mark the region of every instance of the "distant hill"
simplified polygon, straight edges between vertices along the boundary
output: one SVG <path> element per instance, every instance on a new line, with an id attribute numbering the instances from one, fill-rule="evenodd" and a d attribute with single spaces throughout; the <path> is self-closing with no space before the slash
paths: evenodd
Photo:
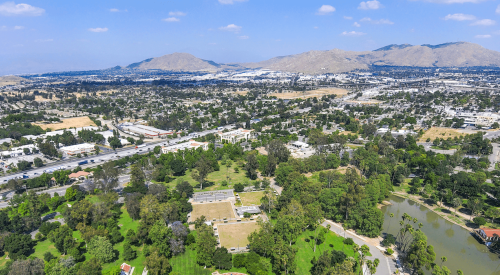
<path id="1" fill-rule="evenodd" d="M 15 85 L 19 84 L 21 82 L 29 82 L 30 80 L 21 77 L 10 75 L 6 76 L 0 76 L 0 86 Z"/>
<path id="2" fill-rule="evenodd" d="M 495 51 L 486 49 L 477 44 L 462 42 L 434 45 L 416 45 L 404 44 L 400 45 L 392 44 L 373 51 L 356 52 L 337 49 L 322 51 L 310 51 L 296 55 L 282 56 L 255 63 L 223 64 L 201 59 L 187 53 L 176 53 L 154 58 L 147 59 L 141 62 L 135 63 L 125 67 L 129 69 L 150 70 L 154 69 L 180 71 L 218 71 L 226 69 L 258 68 L 290 72 L 299 72 L 311 74 L 328 73 L 337 73 L 346 72 L 358 69 L 367 69 L 371 66 L 397 66 L 420 67 L 500 67 L 500 53 Z"/>

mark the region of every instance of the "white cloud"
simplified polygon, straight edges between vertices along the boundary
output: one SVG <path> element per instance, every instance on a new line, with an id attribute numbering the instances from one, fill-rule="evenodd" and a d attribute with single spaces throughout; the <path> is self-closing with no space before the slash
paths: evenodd
<path id="1" fill-rule="evenodd" d="M 46 42 L 51 42 L 54 40 L 52 39 L 37 39 L 39 40 L 35 40 L 35 42 L 45 43 Z"/>
<path id="2" fill-rule="evenodd" d="M 366 35 L 366 33 L 353 31 L 349 32 L 345 31 L 342 33 L 341 34 L 341 35 L 346 36 L 359 36 Z"/>
<path id="3" fill-rule="evenodd" d="M 14 30 L 21 30 L 25 28 L 24 26 L 14 26 Z"/>
<path id="4" fill-rule="evenodd" d="M 7 30 L 7 26 L 3 25 L 4 26 L 0 26 L 0 30 Z"/>
<path id="5" fill-rule="evenodd" d="M 237 38 L 244 40 L 249 39 L 249 36 L 245 35 L 241 36 L 240 36 Z"/>
<path id="6" fill-rule="evenodd" d="M 104 27 L 106 28 L 102 28 L 98 27 L 99 28 L 90 28 L 88 29 L 89 31 L 98 33 L 103 32 L 107 32 L 108 30 L 108 28 Z"/>
<path id="7" fill-rule="evenodd" d="M 381 3 L 379 1 L 375 0 L 371 1 L 361 2 L 358 8 L 358 9 L 365 10 L 376 10 L 382 7 Z"/>
<path id="8" fill-rule="evenodd" d="M 496 21 L 489 19 L 481 19 L 483 20 L 479 20 L 471 24 L 473 26 L 491 26 L 496 24 Z"/>
<path id="9" fill-rule="evenodd" d="M 491 35 L 487 34 L 485 35 L 476 35 L 475 38 L 481 38 L 482 39 L 487 38 L 491 38 Z"/>
<path id="10" fill-rule="evenodd" d="M 497 14 L 500 14 L 500 5 L 498 5 L 496 11 Z"/>
<path id="11" fill-rule="evenodd" d="M 371 24 L 384 24 L 391 25 L 395 23 L 387 19 L 374 20 L 368 17 L 366 17 L 359 20 L 362 22 L 369 22 Z"/>
<path id="12" fill-rule="evenodd" d="M 494 31 L 493 34 L 496 35 L 500 35 L 500 30 L 496 31 Z"/>
<path id="13" fill-rule="evenodd" d="M 219 0 L 217 1 L 221 4 L 234 4 L 236 2 L 244 2 L 248 0 Z"/>
<path id="14" fill-rule="evenodd" d="M 169 22 L 178 22 L 181 20 L 175 17 L 170 17 L 168 18 L 162 19 L 162 21 Z"/>
<path id="15" fill-rule="evenodd" d="M 489 1 L 487 0 L 421 0 L 425 2 L 426 2 L 442 4 L 457 4 L 470 3 L 478 3 L 486 1 Z M 420 1 L 418 0 L 410 0 L 413 1 Z"/>
<path id="16" fill-rule="evenodd" d="M 127 9 L 121 10 L 116 8 L 112 8 L 108 11 L 113 12 L 127 12 L 128 10 Z"/>
<path id="17" fill-rule="evenodd" d="M 473 15 L 464 14 L 460 13 L 455 13 L 457 14 L 448 14 L 448 15 L 444 17 L 444 20 L 464 21 L 470 20 L 474 20 L 477 18 Z"/>
<path id="18" fill-rule="evenodd" d="M 220 27 L 219 30 L 225 31 L 236 32 L 236 33 L 240 31 L 242 27 L 240 26 L 238 26 L 234 24 L 230 24 L 224 27 Z"/>
<path id="19" fill-rule="evenodd" d="M 344 19 L 348 20 L 352 20 L 353 18 L 354 17 L 347 16 L 343 16 Z"/>
<path id="20" fill-rule="evenodd" d="M 174 11 L 176 12 L 169 12 L 169 16 L 185 16 L 186 14 L 186 13 L 178 11 Z"/>
<path id="21" fill-rule="evenodd" d="M 361 26 L 358 22 L 354 22 L 353 26 L 357 27 L 361 27 Z"/>
<path id="22" fill-rule="evenodd" d="M 319 27 L 315 26 L 314 29 L 319 29 Z"/>
<path id="23" fill-rule="evenodd" d="M 45 11 L 44 9 L 37 7 L 32 6 L 28 4 L 15 4 L 15 2 L 6 2 L 0 5 L 0 15 L 10 16 L 14 16 L 18 15 L 23 16 L 38 16 L 42 15 Z"/>
<path id="24" fill-rule="evenodd" d="M 336 10 L 333 6 L 329 5 L 323 5 L 318 9 L 317 14 L 320 15 L 326 15 L 336 11 Z"/>

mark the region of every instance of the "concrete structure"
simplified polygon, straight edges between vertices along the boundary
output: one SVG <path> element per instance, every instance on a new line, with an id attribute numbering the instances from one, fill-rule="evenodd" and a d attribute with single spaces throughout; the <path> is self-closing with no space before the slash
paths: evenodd
<path id="1" fill-rule="evenodd" d="M 500 121 L 500 115 L 496 114 L 497 113 L 485 112 L 474 113 L 466 112 L 456 112 L 456 117 L 463 119 L 464 119 L 464 124 L 476 126 L 478 125 L 490 127 L 493 123 L 498 122 Z"/>
<path id="2" fill-rule="evenodd" d="M 177 144 L 169 146 L 163 146 L 161 150 L 163 154 L 167 154 L 169 152 L 175 152 L 178 150 L 192 149 L 196 149 L 201 147 L 204 150 L 208 150 L 208 147 L 209 143 L 207 142 L 198 142 L 194 140 L 189 140 L 189 142 Z"/>
<path id="3" fill-rule="evenodd" d="M 500 229 L 493 229 L 482 228 L 474 230 L 474 233 L 482 240 L 483 240 L 486 246 L 490 246 L 493 242 L 498 241 L 500 238 Z"/>
<path id="4" fill-rule="evenodd" d="M 157 137 L 165 137 L 174 133 L 172 132 L 163 130 L 152 127 L 139 124 L 124 123 L 119 126 L 119 127 L 125 131 L 126 131 L 139 135 L 143 135 L 150 138 Z"/>
<path id="5" fill-rule="evenodd" d="M 291 144 L 291 145 L 299 149 L 308 148 L 309 146 L 309 144 L 302 142 L 298 141 L 296 141 Z"/>
<path id="6" fill-rule="evenodd" d="M 261 211 L 259 207 L 257 206 L 244 206 L 236 208 L 237 214 L 241 217 L 245 216 L 244 215 L 244 213 L 257 214 L 259 214 Z"/>
<path id="7" fill-rule="evenodd" d="M 219 131 L 217 134 L 218 137 L 221 142 L 225 141 L 232 144 L 242 141 L 245 141 L 251 139 L 253 135 L 252 134 L 254 130 L 246 130 L 241 128 L 236 130 L 227 132 L 223 132 Z"/>
<path id="8" fill-rule="evenodd" d="M 81 144 L 63 147 L 59 149 L 60 151 L 69 156 L 74 156 L 78 154 L 91 153 L 95 151 L 95 146 L 91 144 L 85 143 Z"/>

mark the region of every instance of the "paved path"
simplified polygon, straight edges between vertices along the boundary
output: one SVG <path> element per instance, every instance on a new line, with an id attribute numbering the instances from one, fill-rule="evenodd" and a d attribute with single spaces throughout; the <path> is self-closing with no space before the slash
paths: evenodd
<path id="1" fill-rule="evenodd" d="M 373 275 L 388 275 L 393 274 L 394 270 L 393 269 L 391 273 L 391 267 L 389 263 L 394 261 L 392 259 L 388 258 L 377 248 L 371 244 L 362 239 L 362 237 L 357 236 L 346 230 L 345 236 L 353 239 L 354 242 L 360 246 L 366 244 L 370 248 L 370 252 L 372 256 L 366 258 L 373 261 L 377 257 L 380 261 L 380 263 L 375 274 Z M 343 228 L 336 224 L 332 222 L 327 220 L 322 224 L 325 228 L 329 223 L 331 226 L 330 230 L 340 236 L 344 237 L 344 232 Z"/>

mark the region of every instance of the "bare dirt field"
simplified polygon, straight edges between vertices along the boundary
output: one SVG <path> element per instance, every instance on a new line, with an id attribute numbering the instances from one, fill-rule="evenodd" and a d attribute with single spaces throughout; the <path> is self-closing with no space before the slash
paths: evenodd
<path id="1" fill-rule="evenodd" d="M 22 81 L 30 82 L 28 81 L 30 80 L 19 77 L 10 75 L 11 76 L 0 76 L 0 86 L 14 85 L 18 84 Z"/>
<path id="2" fill-rule="evenodd" d="M 465 137 L 465 134 L 455 129 L 440 127 L 432 127 L 424 133 L 424 135 L 419 139 L 422 141 L 426 141 L 429 137 L 432 141 L 438 137 L 442 139 L 443 138 L 447 139 L 448 137 L 454 138 L 455 136 L 459 136 L 464 135 Z"/>
<path id="3" fill-rule="evenodd" d="M 249 223 L 227 224 L 222 224 L 218 225 L 217 230 L 219 234 L 220 241 L 222 246 L 229 249 L 232 247 L 244 247 L 249 244 L 247 237 L 254 231 L 259 229 L 259 226 L 257 222 L 247 222 Z"/>
<path id="4" fill-rule="evenodd" d="M 308 91 L 304 92 L 274 93 L 270 94 L 270 96 L 275 96 L 280 99 L 287 99 L 306 98 L 310 98 L 314 97 L 319 98 L 325 95 L 329 95 L 334 94 L 339 98 L 340 98 L 348 94 L 348 91 L 343 89 L 333 88 L 324 88 L 326 89 L 321 89 Z"/>
<path id="5" fill-rule="evenodd" d="M 206 220 L 219 219 L 223 219 L 224 217 L 229 219 L 231 218 L 235 218 L 234 212 L 230 202 L 224 202 L 220 203 L 213 203 L 193 204 L 193 210 L 191 214 L 191 220 L 195 220 L 203 215 L 206 217 Z"/>
<path id="6" fill-rule="evenodd" d="M 249 192 L 245 193 L 239 193 L 239 196 L 244 206 L 261 205 L 260 200 L 264 195 L 264 192 Z"/>
<path id="7" fill-rule="evenodd" d="M 246 96 L 248 92 L 248 91 L 243 90 L 239 90 L 235 93 L 239 95 Z"/>
<path id="8" fill-rule="evenodd" d="M 45 130 L 49 128 L 53 130 L 66 129 L 73 127 L 80 128 L 78 127 L 92 126 L 96 126 L 92 120 L 87 116 L 83 117 L 77 117 L 73 118 L 63 119 L 61 123 L 47 124 L 35 124 L 40 126 L 41 128 Z"/>

